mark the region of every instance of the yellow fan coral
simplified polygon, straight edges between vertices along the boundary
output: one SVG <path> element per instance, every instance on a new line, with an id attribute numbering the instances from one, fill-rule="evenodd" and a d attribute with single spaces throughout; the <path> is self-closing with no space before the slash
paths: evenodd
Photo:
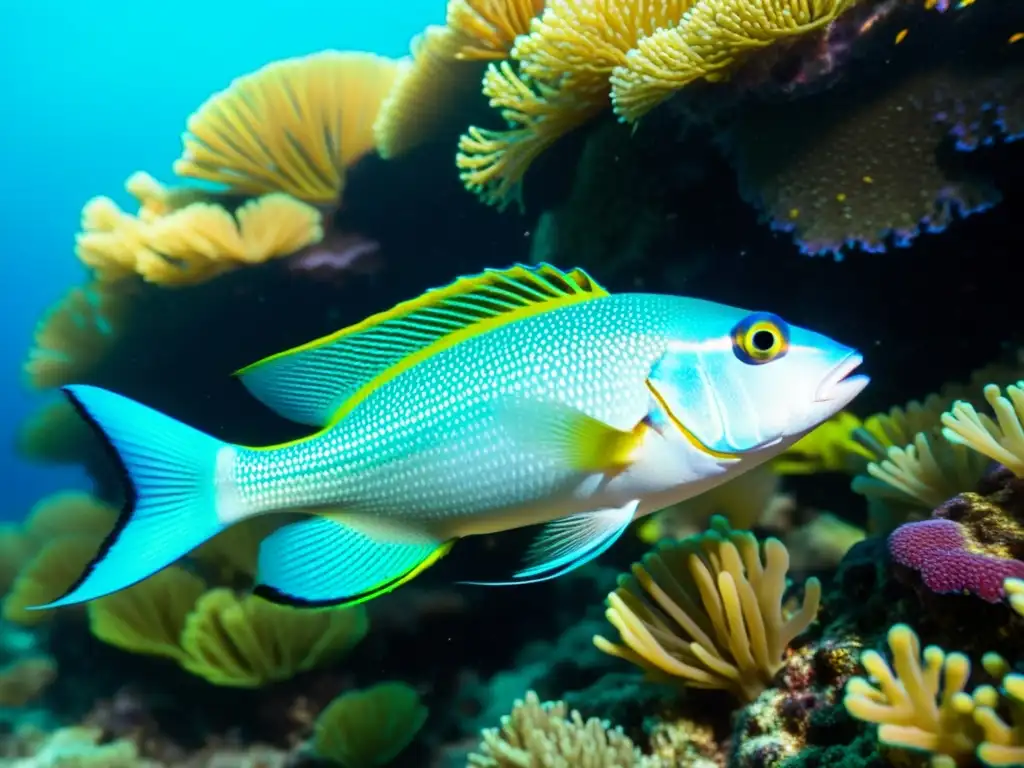
<path id="1" fill-rule="evenodd" d="M 617 67 L 610 77 L 614 110 L 624 120 L 634 122 L 675 92 L 695 81 L 702 79 L 714 82 L 726 79 L 745 57 L 756 51 L 787 40 L 792 40 L 824 27 L 855 4 L 856 0 L 764 0 L 754 3 L 747 0 L 696 0 L 677 25 L 666 26 L 640 39 L 624 64 Z"/>
<path id="2" fill-rule="evenodd" d="M 687 6 L 685 0 L 551 0 L 528 34 L 518 38 L 511 57 L 519 62 L 519 73 L 507 62 L 490 66 L 484 78 L 483 92 L 509 125 L 509 131 L 495 131 L 472 127 L 460 140 L 456 162 L 465 185 L 488 203 L 503 206 L 517 195 L 523 175 L 531 163 L 554 142 L 609 107 L 608 77 L 615 67 L 624 63 L 629 52 L 644 36 L 665 25 L 676 22 Z"/>
<path id="3" fill-rule="evenodd" d="M 88 493 L 77 491 L 65 491 L 55 493 L 43 498 L 32 507 L 23 526 L 26 534 L 38 548 L 61 536 L 74 535 L 88 536 L 100 541 L 114 528 L 118 515 L 117 509 Z"/>
<path id="4" fill-rule="evenodd" d="M 816 619 L 822 588 L 816 579 L 807 580 L 801 609 L 787 618 L 782 607 L 789 561 L 785 545 L 772 538 L 761 544 L 750 532 L 731 530 L 724 518 L 715 517 L 708 532 L 682 541 L 662 544 L 633 567 L 631 576 L 622 577 L 618 589 L 609 596 L 607 616 L 626 645 L 616 645 L 599 636 L 593 639 L 599 649 L 639 665 L 657 678 L 674 680 L 690 687 L 727 689 L 746 702 L 754 699 L 769 683 L 782 666 L 784 654 L 790 642 Z"/>
<path id="5" fill-rule="evenodd" d="M 397 61 L 368 53 L 329 51 L 275 62 L 233 81 L 227 89 L 214 95 L 189 118 L 182 157 L 173 166 L 178 175 L 223 185 L 232 191 L 252 195 L 281 191 L 311 203 L 334 204 L 342 197 L 346 169 L 374 148 L 373 125 L 381 104 L 393 84 L 399 69 Z"/>
<path id="6" fill-rule="evenodd" d="M 39 624 L 54 616 L 54 611 L 29 610 L 29 606 L 49 603 L 67 591 L 95 556 L 103 540 L 99 537 L 78 535 L 60 537 L 48 543 L 22 568 L 3 601 L 2 616 L 9 621 L 28 626 Z"/>
<path id="7" fill-rule="evenodd" d="M 303 611 L 273 604 L 252 595 L 239 598 L 229 589 L 215 589 L 207 592 L 199 599 L 186 622 L 181 641 L 184 656 L 181 663 L 185 669 L 217 685 L 240 687 L 256 687 L 288 678 L 330 661 L 345 653 L 363 639 L 368 629 L 366 613 L 360 606 L 326 611 Z"/>
<path id="8" fill-rule="evenodd" d="M 56 387 L 81 379 L 105 357 L 122 321 L 128 293 L 119 287 L 112 287 L 102 283 L 94 283 L 83 287 L 72 288 L 53 308 L 49 309 L 37 325 L 33 337 L 33 343 L 23 369 L 30 386 L 41 389 Z"/>
<path id="9" fill-rule="evenodd" d="M 186 619 L 205 589 L 204 581 L 180 567 L 172 566 L 155 574 L 144 581 L 129 588 L 89 603 L 87 608 L 92 635 L 109 644 L 131 652 L 167 657 L 180 662 L 185 658 L 180 642 Z"/>
<path id="10" fill-rule="evenodd" d="M 385 682 L 364 690 L 345 693 L 331 702 L 317 718 L 314 733 L 314 748 L 317 755 L 326 760 L 350 768 L 359 768 L 387 765 L 410 744 L 424 724 L 428 713 L 415 689 L 402 682 Z"/>
<path id="11" fill-rule="evenodd" d="M 482 733 L 482 742 L 477 752 L 469 755 L 468 768 L 518 768 L 525 766 L 607 768 L 653 768 L 661 763 L 657 758 L 644 756 L 620 728 L 612 728 L 595 717 L 585 721 L 577 710 L 569 711 L 564 701 L 541 703 L 535 692 L 529 690 L 524 700 L 515 701 L 511 714 L 504 718 L 501 728 L 485 729 Z"/>
<path id="12" fill-rule="evenodd" d="M 528 32 L 532 19 L 544 10 L 545 0 L 449 0 L 447 8 L 446 25 L 451 29 L 461 34 L 464 40 L 454 56 L 460 60 L 498 60 L 506 58 L 517 37 Z"/>

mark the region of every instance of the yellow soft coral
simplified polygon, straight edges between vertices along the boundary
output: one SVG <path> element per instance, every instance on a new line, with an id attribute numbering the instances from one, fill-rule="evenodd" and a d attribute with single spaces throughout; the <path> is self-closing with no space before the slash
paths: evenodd
<path id="1" fill-rule="evenodd" d="M 552 0 L 531 27 L 529 34 L 518 38 L 511 57 L 519 62 L 519 72 L 508 62 L 490 66 L 484 78 L 483 92 L 509 125 L 508 131 L 494 131 L 473 127 L 461 138 L 456 162 L 465 185 L 488 203 L 503 206 L 516 197 L 526 168 L 550 145 L 609 106 L 608 77 L 643 36 L 677 20 L 688 4 L 682 0 Z"/>
<path id="2" fill-rule="evenodd" d="M 864 423 L 852 413 L 843 411 L 828 420 L 796 442 L 771 463 L 772 469 L 782 475 L 809 474 L 819 472 L 846 472 L 864 465 L 873 455 L 855 440 L 854 435 L 855 431 L 864 427 Z"/>
<path id="3" fill-rule="evenodd" d="M 446 25 L 461 34 L 465 40 L 455 54 L 455 58 L 462 60 L 498 60 L 506 58 L 517 37 L 529 31 L 531 20 L 544 9 L 545 0 L 449 0 L 447 8 Z"/>
<path id="4" fill-rule="evenodd" d="M 641 39 L 624 64 L 617 67 L 611 76 L 612 98 L 616 114 L 626 121 L 634 122 L 675 92 L 700 79 L 715 82 L 726 79 L 747 56 L 763 48 L 802 36 L 824 27 L 853 5 L 857 0 L 765 0 L 753 3 L 748 0 L 697 0 L 677 24 L 664 27 Z"/>
<path id="5" fill-rule="evenodd" d="M 973 715 L 974 703 L 971 696 L 964 690 L 970 674 L 970 661 L 965 655 L 956 653 L 947 654 L 935 645 L 926 648 L 922 658 L 919 640 L 911 628 L 905 625 L 896 625 L 888 632 L 888 642 L 893 658 L 893 667 L 876 651 L 865 651 L 860 660 L 875 682 L 859 677 L 852 678 L 847 684 L 844 705 L 853 717 L 879 725 L 879 740 L 886 745 L 925 751 L 934 755 L 933 767 L 950 766 L 973 753 L 976 746 Z"/>
<path id="6" fill-rule="evenodd" d="M 682 541 L 662 544 L 633 567 L 632 576 L 621 577 L 619 588 L 609 596 L 608 620 L 617 628 L 625 645 L 614 644 L 600 636 L 593 639 L 599 649 L 635 663 L 660 679 L 670 678 L 690 687 L 727 689 L 744 701 L 753 700 L 769 683 L 782 666 L 787 646 L 816 618 L 822 586 L 815 578 L 807 580 L 801 610 L 787 617 L 782 608 L 789 558 L 784 544 L 772 538 L 761 544 L 750 532 L 731 530 L 723 517 L 715 517 L 710 531 Z"/>
<path id="7" fill-rule="evenodd" d="M 178 175 L 223 185 L 234 192 L 250 195 L 283 192 L 310 203 L 335 204 L 342 196 L 347 168 L 374 148 L 373 125 L 381 104 L 393 84 L 400 67 L 396 61 L 369 53 L 329 51 L 275 62 L 233 81 L 227 89 L 214 95 L 189 118 L 182 157 L 173 166 Z"/>
<path id="8" fill-rule="evenodd" d="M 1005 466 L 1019 477 L 1024 477 L 1024 426 L 1020 423 L 1024 415 L 1024 380 L 1007 387 L 1005 397 L 1001 394 L 998 386 L 991 384 L 983 388 L 984 397 L 993 410 L 996 419 L 980 413 L 969 403 L 957 402 L 950 412 L 942 415 L 943 436 L 951 442 L 967 446 L 982 455 Z"/>
<path id="9" fill-rule="evenodd" d="M 63 398 L 43 404 L 33 411 L 19 424 L 15 444 L 17 455 L 29 461 L 43 463 L 68 464 L 84 463 L 90 457 L 98 454 L 103 445 L 93 431 L 68 400 Z"/>
<path id="10" fill-rule="evenodd" d="M 994 704 L 980 704 L 976 707 L 974 715 L 976 722 L 984 734 L 984 740 L 977 749 L 977 757 L 989 766 L 1019 766 L 1024 764 L 1024 675 L 1016 674 L 1005 674 L 1001 681 L 1003 697 L 1010 714 L 1009 723 L 999 714 Z"/>
<path id="11" fill-rule="evenodd" d="M 93 536 L 69 535 L 60 537 L 48 543 L 22 568 L 3 601 L 2 616 L 9 621 L 28 626 L 39 624 L 54 616 L 54 611 L 29 610 L 30 606 L 48 603 L 64 594 L 80 577 L 85 568 L 98 553 L 102 539 Z"/>
<path id="12" fill-rule="evenodd" d="M 20 659 L 0 668 L 0 707 L 13 708 L 22 707 L 38 698 L 57 677 L 57 666 L 54 660 L 47 656 L 33 656 Z"/>
<path id="13" fill-rule="evenodd" d="M 184 655 L 180 663 L 185 669 L 217 685 L 240 687 L 256 687 L 291 677 L 337 658 L 362 640 L 368 629 L 366 613 L 360 606 L 326 611 L 303 611 L 273 604 L 253 595 L 238 598 L 231 590 L 221 588 L 208 591 L 199 599 L 186 621 L 181 640 Z"/>
<path id="14" fill-rule="evenodd" d="M 61 536 L 82 535 L 101 540 L 114 528 L 118 515 L 117 510 L 91 494 L 79 491 L 62 491 L 45 496 L 32 507 L 23 525 L 26 535 L 39 547 Z"/>
<path id="15" fill-rule="evenodd" d="M 570 711 L 563 701 L 541 703 L 535 692 L 529 690 L 524 700 L 516 701 L 510 715 L 504 718 L 500 728 L 485 729 L 482 733 L 482 742 L 477 751 L 469 756 L 468 768 L 520 768 L 524 766 L 551 768 L 653 768 L 661 763 L 656 758 L 643 756 L 620 728 L 612 728 L 595 717 L 585 721 L 577 710 Z"/>
<path id="16" fill-rule="evenodd" d="M 425 723 L 428 712 L 415 689 L 402 682 L 385 682 L 367 689 L 345 693 L 331 702 L 317 718 L 314 729 L 314 748 L 318 757 L 346 768 L 387 765 L 410 744 Z"/>

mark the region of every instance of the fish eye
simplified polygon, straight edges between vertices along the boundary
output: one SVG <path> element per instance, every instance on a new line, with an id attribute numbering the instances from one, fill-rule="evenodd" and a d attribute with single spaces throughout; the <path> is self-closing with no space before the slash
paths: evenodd
<path id="1" fill-rule="evenodd" d="M 771 362 L 785 355 L 789 347 L 789 327 L 781 318 L 769 313 L 753 313 L 745 318 L 736 325 L 731 334 L 734 354 L 745 363 L 755 365 Z"/>

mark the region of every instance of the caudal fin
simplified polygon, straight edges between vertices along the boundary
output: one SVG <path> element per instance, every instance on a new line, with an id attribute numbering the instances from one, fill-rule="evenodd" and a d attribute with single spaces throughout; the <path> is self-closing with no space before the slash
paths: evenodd
<path id="1" fill-rule="evenodd" d="M 36 609 L 53 608 L 92 600 L 133 585 L 174 562 L 225 528 L 218 518 L 218 461 L 227 444 L 125 397 L 93 386 L 75 385 L 63 389 L 76 408 L 106 438 L 126 477 L 127 502 L 118 522 L 78 581 L 61 597 Z"/>

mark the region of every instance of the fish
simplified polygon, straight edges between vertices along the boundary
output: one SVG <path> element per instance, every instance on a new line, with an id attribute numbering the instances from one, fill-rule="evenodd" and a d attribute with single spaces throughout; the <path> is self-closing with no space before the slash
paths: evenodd
<path id="1" fill-rule="evenodd" d="M 463 538 L 532 527 L 518 563 L 491 581 L 461 583 L 509 585 L 543 581 L 567 573 L 607 551 L 635 519 L 699 494 L 769 460 L 849 404 L 868 383 L 858 351 L 764 311 L 750 311 L 696 298 L 654 293 L 610 293 L 582 269 L 562 270 L 547 263 L 492 269 L 456 280 L 329 335 L 257 362 L 235 373 L 249 393 L 278 415 L 310 428 L 311 435 L 283 444 L 255 448 L 225 442 L 115 392 L 82 383 L 62 388 L 71 402 L 108 443 L 125 477 L 128 503 L 97 555 L 64 595 L 38 608 L 55 608 L 97 599 L 142 581 L 229 527 L 254 516 L 278 514 L 288 520 L 260 542 L 254 592 L 275 603 L 312 608 L 352 605 L 378 597 L 406 583 L 440 560 Z"/>

